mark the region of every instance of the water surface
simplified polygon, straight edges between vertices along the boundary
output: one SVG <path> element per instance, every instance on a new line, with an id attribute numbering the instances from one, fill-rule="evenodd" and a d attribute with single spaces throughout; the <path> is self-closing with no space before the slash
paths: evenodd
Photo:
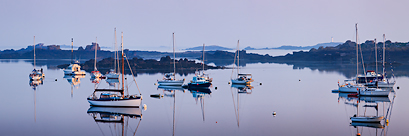
<path id="1" fill-rule="evenodd" d="M 232 73 L 231 69 L 210 70 L 206 71 L 213 79 L 213 84 L 210 90 L 162 89 L 155 84 L 157 80 L 162 78 L 161 74 L 147 74 L 139 73 L 136 79 L 139 88 L 143 96 L 142 105 L 146 104 L 146 108 L 135 109 L 140 111 L 141 118 L 138 112 L 132 112 L 136 115 L 109 115 L 114 119 L 123 120 L 124 123 L 104 123 L 96 121 L 90 111 L 102 109 L 91 109 L 86 99 L 93 91 L 95 84 L 90 81 L 89 73 L 84 77 L 72 78 L 64 76 L 62 70 L 48 67 L 44 65 L 36 66 L 44 69 L 46 77 L 42 85 L 37 86 L 35 90 L 29 85 L 28 75 L 33 68 L 32 63 L 22 60 L 3 60 L 0 64 L 3 69 L 1 74 L 5 76 L 2 80 L 2 97 L 0 104 L 1 135 L 122 135 L 122 129 L 125 135 L 178 135 L 182 136 L 193 135 L 330 135 L 355 135 L 358 131 L 363 135 L 404 135 L 408 133 L 409 118 L 405 117 L 409 114 L 408 105 L 409 99 L 405 99 L 409 96 L 407 89 L 409 80 L 408 76 L 396 76 L 395 92 L 390 94 L 389 98 L 371 101 L 360 99 L 359 108 L 360 114 L 371 115 L 377 114 L 375 108 L 363 106 L 379 104 L 378 115 L 388 115 L 389 124 L 381 123 L 383 128 L 375 127 L 365 127 L 351 123 L 349 118 L 357 112 L 356 102 L 358 98 L 349 98 L 344 94 L 332 93 L 332 90 L 337 88 L 337 81 L 347 79 L 341 72 L 312 70 L 308 68 L 296 69 L 292 65 L 278 64 L 248 64 L 240 69 L 242 73 L 251 73 L 256 81 L 252 83 L 253 88 L 248 88 L 246 92 L 228 84 Z M 129 94 L 139 94 L 137 87 L 133 83 L 129 88 Z M 97 87 L 102 88 L 110 87 L 105 80 L 101 80 Z M 152 94 L 164 94 L 162 99 L 148 97 Z M 189 74 L 178 78 L 185 78 L 188 82 L 195 74 Z M 128 75 L 128 84 L 132 83 L 132 77 Z M 271 113 L 277 112 L 276 117 Z M 401 89 L 396 89 L 397 85 Z"/>

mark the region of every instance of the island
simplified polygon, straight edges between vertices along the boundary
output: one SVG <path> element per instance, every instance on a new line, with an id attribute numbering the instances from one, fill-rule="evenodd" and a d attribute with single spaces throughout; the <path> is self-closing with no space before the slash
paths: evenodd
<path id="1" fill-rule="evenodd" d="M 130 74 L 130 70 L 129 67 L 131 67 L 133 73 L 169 73 L 173 72 L 173 60 L 168 56 L 164 57 L 161 57 L 159 61 L 154 59 L 145 59 L 134 57 L 133 59 L 125 60 L 125 64 L 124 68 L 126 74 Z M 194 60 L 183 59 L 175 60 L 176 68 L 176 72 L 182 75 L 186 75 L 190 73 L 194 73 L 197 71 L 202 70 L 203 66 L 201 63 L 196 63 Z M 112 69 L 114 69 L 114 59 L 110 57 L 101 60 L 97 62 L 97 68 L 101 73 L 106 74 Z M 94 58 L 80 64 L 81 68 L 82 69 L 88 72 L 94 71 Z M 211 66 L 204 63 L 204 70 L 211 69 L 222 69 L 227 68 L 222 66 Z M 56 66 L 59 68 L 66 68 L 70 64 L 64 64 Z M 122 65 L 121 60 L 119 65 Z M 128 62 L 129 60 L 129 66 Z"/>

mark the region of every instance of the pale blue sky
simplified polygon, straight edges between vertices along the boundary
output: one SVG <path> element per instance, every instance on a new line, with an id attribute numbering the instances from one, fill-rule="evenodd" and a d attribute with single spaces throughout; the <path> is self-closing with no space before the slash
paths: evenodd
<path id="1" fill-rule="evenodd" d="M 277 0 L 114 0 L 0 0 L 0 50 L 8 48 L 18 49 L 33 43 L 33 36 L 36 35 L 36 43 L 42 42 L 47 45 L 54 44 L 70 44 L 70 40 L 73 36 L 75 46 L 83 46 L 95 41 L 95 37 L 98 37 L 98 42 L 102 46 L 112 47 L 114 40 L 114 27 L 117 27 L 118 45 L 120 44 L 120 32 L 124 31 L 124 47 L 134 50 L 153 50 L 163 46 L 170 47 L 172 43 L 172 32 L 176 33 L 176 45 L 178 49 L 203 45 L 217 45 L 234 48 L 239 38 L 241 47 L 251 46 L 259 48 L 264 47 L 277 47 L 283 45 L 307 46 L 330 41 L 333 36 L 335 42 L 343 42 L 349 39 L 354 40 L 355 31 L 354 24 L 358 23 L 360 41 L 376 38 L 382 40 L 382 34 L 386 34 L 387 39 L 394 41 L 407 42 L 409 33 L 408 21 L 409 7 L 409 1 L 405 0 Z"/>

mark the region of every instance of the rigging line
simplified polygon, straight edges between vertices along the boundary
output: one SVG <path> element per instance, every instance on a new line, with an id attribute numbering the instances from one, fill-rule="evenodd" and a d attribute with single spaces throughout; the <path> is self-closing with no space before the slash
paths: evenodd
<path id="1" fill-rule="evenodd" d="M 180 111 L 182 109 L 184 101 L 184 95 L 182 95 L 181 102 L 180 101 L 181 105 L 177 107 L 177 110 Z M 174 112 L 178 115 L 176 115 L 178 119 L 180 116 L 180 112 L 178 113 Z M 177 122 L 178 121 L 175 121 L 175 127 Z M 184 90 L 183 89 L 183 91 L 184 91 Z M 179 97 L 180 97 L 180 96 L 179 95 Z"/>
<path id="2" fill-rule="evenodd" d="M 362 61 L 363 71 L 365 79 L 366 84 L 367 83 L 367 79 L 365 71 L 366 71 L 364 61 L 362 50 L 361 46 L 362 48 L 362 43 L 359 47 L 360 52 Z M 358 43 L 358 45 L 359 45 L 359 44 Z"/>
<path id="3" fill-rule="evenodd" d="M 112 130 L 111 125 L 108 125 L 110 129 L 109 129 L 111 133 L 111 136 L 113 136 L 113 134 Z"/>
<path id="4" fill-rule="evenodd" d="M 387 120 L 389 116 L 390 119 L 390 117 L 392 113 L 391 114 L 392 110 L 395 97 L 395 96 L 394 94 L 393 100 L 389 106 L 388 109 L 385 119 L 385 124 L 386 122 L 386 118 Z M 390 127 L 386 128 L 385 134 L 387 134 L 387 133 L 389 129 L 389 128 Z"/>
<path id="5" fill-rule="evenodd" d="M 231 75 L 231 80 L 234 72 L 234 67 L 236 64 L 236 56 L 238 52 L 239 48 L 238 50 L 239 47 L 238 46 L 235 52 L 234 59 L 234 61 Z"/>
<path id="6" fill-rule="evenodd" d="M 134 135 L 135 136 L 136 133 L 141 121 L 141 119 L 140 119 L 138 124 L 135 130 Z"/>
<path id="7" fill-rule="evenodd" d="M 345 113 L 346 117 L 345 119 L 348 120 L 348 123 L 350 119 L 349 118 L 347 114 L 348 114 L 347 111 L 346 104 L 344 104 Z M 352 131 L 349 129 L 351 135 L 352 135 Z"/>
<path id="8" fill-rule="evenodd" d="M 237 118 L 237 114 L 236 110 L 237 112 L 235 103 L 234 98 L 234 94 L 232 90 L 233 87 L 230 88 L 232 96 L 232 97 L 234 108 L 236 119 L 238 125 L 239 127 L 238 116 Z"/>
<path id="9" fill-rule="evenodd" d="M 100 130 L 102 132 L 103 136 L 105 136 L 105 135 L 97 122 L 95 122 Z"/>
<path id="10" fill-rule="evenodd" d="M 125 55 L 126 60 L 128 64 L 130 70 L 134 81 L 138 90 L 140 95 L 142 95 L 139 88 L 134 76 L 132 75 L 134 75 L 132 71 L 132 70 L 127 57 L 126 56 L 128 55 Z"/>
<path id="11" fill-rule="evenodd" d="M 130 117 L 126 118 L 126 128 L 130 127 L 129 126 L 129 118 Z M 126 130 L 124 135 L 126 136 L 127 135 L 127 131 Z"/>

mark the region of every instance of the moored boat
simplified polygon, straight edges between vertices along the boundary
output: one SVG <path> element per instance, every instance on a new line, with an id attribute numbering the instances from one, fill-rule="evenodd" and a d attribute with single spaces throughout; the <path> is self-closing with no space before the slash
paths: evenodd
<path id="1" fill-rule="evenodd" d="M 87 99 L 91 106 L 95 106 L 114 107 L 139 107 L 141 103 L 142 97 L 141 95 L 124 95 L 124 67 L 124 62 L 123 41 L 123 37 L 122 39 L 122 78 L 121 82 L 122 84 L 122 88 L 120 89 L 95 89 L 94 93 L 90 96 Z M 101 93 L 98 96 L 97 93 Z"/>
<path id="2" fill-rule="evenodd" d="M 30 74 L 29 75 L 30 80 L 33 81 L 42 80 L 45 76 L 43 72 L 43 69 L 42 68 L 39 70 L 36 69 L 36 58 L 35 47 L 36 49 L 35 44 L 35 35 L 34 37 L 33 52 L 34 56 L 33 54 L 34 58 L 33 56 L 34 65 L 33 63 L 34 68 Z"/>
<path id="3" fill-rule="evenodd" d="M 191 82 L 188 83 L 188 87 L 191 88 L 205 88 L 210 87 L 211 83 L 209 81 L 205 81 L 207 80 L 203 77 L 198 75 L 196 76 L 194 76 Z"/>
<path id="4" fill-rule="evenodd" d="M 158 84 L 160 85 L 167 86 L 181 86 L 183 84 L 185 79 L 181 80 L 177 80 L 175 76 L 176 74 L 176 70 L 175 53 L 175 46 L 174 33 L 172 33 L 173 39 L 173 73 L 169 73 L 165 74 L 164 78 L 162 80 L 158 80 Z M 173 79 L 172 77 L 173 75 Z"/>
<path id="5" fill-rule="evenodd" d="M 240 65 L 239 64 L 240 59 L 239 55 L 240 57 L 239 44 L 239 39 L 237 43 L 237 48 L 236 53 L 237 51 L 237 77 L 235 79 L 231 79 L 232 84 L 249 84 L 254 81 L 251 74 L 245 74 L 239 73 L 239 69 Z M 236 57 L 235 55 L 235 59 L 236 61 Z M 233 69 L 234 71 L 234 68 Z"/>
<path id="6" fill-rule="evenodd" d="M 377 88 L 366 88 L 362 90 L 359 90 L 359 95 L 362 96 L 374 96 L 383 97 L 387 97 L 389 95 L 390 91 Z"/>

